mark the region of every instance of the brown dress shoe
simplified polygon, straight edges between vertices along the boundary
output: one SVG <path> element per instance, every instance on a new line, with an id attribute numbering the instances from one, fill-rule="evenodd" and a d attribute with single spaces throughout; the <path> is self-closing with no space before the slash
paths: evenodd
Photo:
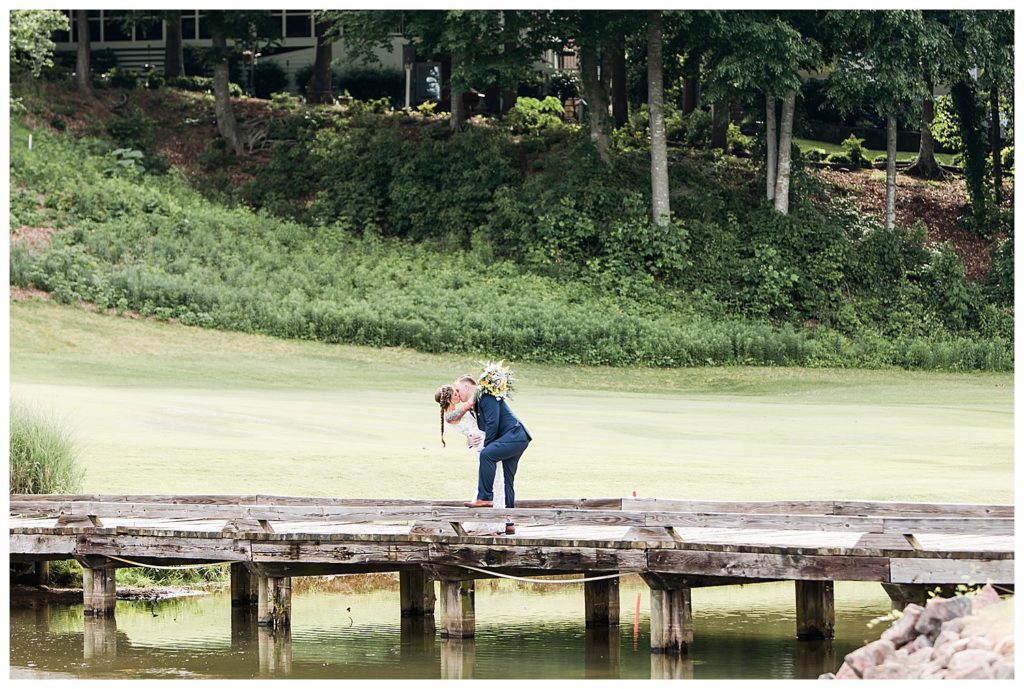
<path id="1" fill-rule="evenodd" d="M 464 506 L 471 508 L 489 507 L 493 507 L 493 502 L 484 500 L 477 499 L 477 500 L 470 502 L 464 502 Z"/>
<path id="2" fill-rule="evenodd" d="M 506 524 L 504 534 L 507 535 L 515 535 L 516 531 L 514 524 Z"/>

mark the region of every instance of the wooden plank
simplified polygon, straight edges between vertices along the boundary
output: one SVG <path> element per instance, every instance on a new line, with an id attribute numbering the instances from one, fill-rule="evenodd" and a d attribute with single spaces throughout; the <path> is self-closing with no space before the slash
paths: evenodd
<path id="1" fill-rule="evenodd" d="M 887 518 L 883 519 L 882 533 L 908 534 L 937 533 L 947 534 L 1014 535 L 1014 520 L 1010 518 L 972 518 L 950 517 L 912 518 Z"/>
<path id="2" fill-rule="evenodd" d="M 279 543 L 251 542 L 251 554 L 253 562 L 319 562 L 337 564 L 376 564 L 389 563 L 404 564 L 425 563 L 430 561 L 427 544 L 409 545 L 402 546 L 389 543 L 349 543 L 287 542 Z"/>
<path id="3" fill-rule="evenodd" d="M 932 516 L 994 518 L 1012 519 L 1015 513 L 1013 505 L 999 504 L 926 503 L 906 502 L 882 502 L 848 501 L 836 500 L 835 505 L 835 515 L 859 515 L 903 517 L 928 517 Z"/>
<path id="4" fill-rule="evenodd" d="M 972 582 L 980 584 L 990 581 L 994 584 L 1014 584 L 1014 560 L 991 561 L 987 560 L 957 560 L 904 558 L 891 560 L 890 582 L 900 584 L 965 584 Z"/>
<path id="5" fill-rule="evenodd" d="M 710 513 L 742 514 L 747 513 L 770 514 L 791 514 L 822 515 L 832 514 L 833 501 L 730 501 L 684 500 L 653 498 L 623 498 L 621 509 L 627 511 Z"/>
<path id="6" fill-rule="evenodd" d="M 431 543 L 428 549 L 430 561 L 451 565 L 468 565 L 483 569 L 498 569 L 504 567 L 513 567 L 542 570 L 577 571 L 640 571 L 646 567 L 646 554 L 644 550 L 605 549 L 588 547 L 562 548 L 503 546 L 489 546 Z"/>
<path id="7" fill-rule="evenodd" d="M 857 581 L 889 581 L 889 558 L 803 556 L 760 553 L 727 553 L 675 550 L 650 550 L 648 554 L 648 569 L 657 572 L 695 574 L 768 579 L 840 580 Z"/>
<path id="8" fill-rule="evenodd" d="M 69 557 L 74 553 L 77 540 L 75 535 L 11 534 L 9 538 L 10 547 L 9 552 L 12 556 L 17 555 L 30 555 L 34 554 L 45 555 L 59 555 L 63 554 Z"/>
<path id="9" fill-rule="evenodd" d="M 883 520 L 872 517 L 840 517 L 808 515 L 754 514 L 739 514 L 717 513 L 712 514 L 659 512 L 648 513 L 648 523 L 652 525 L 671 526 L 677 528 L 709 528 L 796 530 L 828 531 L 847 530 L 861 533 L 870 532 L 881 532 L 883 528 Z"/>
<path id="10" fill-rule="evenodd" d="M 244 561 L 250 559 L 248 542 L 222 538 L 185 538 L 123 535 L 99 536 L 89 534 L 79 537 L 75 554 L 110 556 L 132 559 L 139 557 L 184 560 L 227 561 Z"/>

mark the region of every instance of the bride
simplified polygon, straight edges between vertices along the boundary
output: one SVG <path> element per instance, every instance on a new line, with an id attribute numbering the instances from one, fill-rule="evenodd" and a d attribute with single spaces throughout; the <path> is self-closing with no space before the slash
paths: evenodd
<path id="1" fill-rule="evenodd" d="M 478 456 L 483 447 L 484 431 L 479 429 L 475 416 L 472 412 L 473 402 L 458 403 L 454 387 L 450 385 L 444 385 L 435 392 L 435 400 L 441 407 L 441 435 L 442 447 L 446 446 L 444 439 L 445 423 L 449 424 L 466 436 L 468 448 Z M 504 508 L 505 502 L 504 477 L 501 462 L 497 462 L 493 490 L 494 495 L 493 508 Z M 507 529 L 505 521 L 492 523 L 474 523 L 474 527 L 489 535 L 506 535 Z M 480 442 L 474 446 L 468 443 L 472 438 L 479 438 Z"/>

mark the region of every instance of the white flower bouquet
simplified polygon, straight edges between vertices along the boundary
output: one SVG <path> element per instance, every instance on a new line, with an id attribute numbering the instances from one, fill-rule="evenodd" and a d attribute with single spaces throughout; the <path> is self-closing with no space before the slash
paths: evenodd
<path id="1" fill-rule="evenodd" d="M 499 400 L 509 397 L 514 387 L 514 379 L 513 372 L 504 366 L 503 362 L 491 362 L 483 363 L 483 372 L 478 382 L 482 393 L 491 394 Z"/>

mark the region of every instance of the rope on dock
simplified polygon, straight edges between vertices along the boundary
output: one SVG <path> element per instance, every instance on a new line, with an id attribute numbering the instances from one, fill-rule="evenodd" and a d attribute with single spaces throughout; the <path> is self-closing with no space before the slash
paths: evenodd
<path id="1" fill-rule="evenodd" d="M 595 577 L 586 577 L 582 579 L 560 580 L 536 579 L 515 576 L 465 565 L 456 565 L 463 568 L 483 573 L 496 577 L 510 579 L 523 582 L 541 584 L 553 584 L 551 585 L 563 584 L 570 585 L 608 579 L 619 578 L 637 572 L 623 572 Z"/>
<path id="2" fill-rule="evenodd" d="M 230 561 L 202 564 L 176 565 L 171 566 L 167 565 L 158 565 L 141 563 L 110 555 L 106 555 L 105 557 L 138 567 L 162 570 L 176 570 L 199 569 L 233 564 L 237 563 Z"/>

